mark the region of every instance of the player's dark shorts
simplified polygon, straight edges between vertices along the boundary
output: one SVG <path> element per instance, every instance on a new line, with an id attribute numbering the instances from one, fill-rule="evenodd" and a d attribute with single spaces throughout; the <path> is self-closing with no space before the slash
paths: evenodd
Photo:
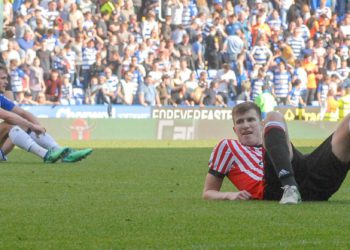
<path id="1" fill-rule="evenodd" d="M 331 143 L 332 135 L 318 147 L 311 154 L 304 155 L 295 148 L 293 146 L 293 155 L 292 164 L 295 178 L 299 186 L 299 190 L 304 201 L 326 201 L 337 191 L 344 180 L 348 171 L 350 168 L 350 163 L 346 164 L 339 161 L 339 160 L 333 153 Z M 281 185 L 270 159 L 266 153 L 264 157 L 265 163 L 265 175 L 264 175 L 266 186 L 264 194 L 264 200 L 280 200 L 284 191 L 281 189 Z"/>

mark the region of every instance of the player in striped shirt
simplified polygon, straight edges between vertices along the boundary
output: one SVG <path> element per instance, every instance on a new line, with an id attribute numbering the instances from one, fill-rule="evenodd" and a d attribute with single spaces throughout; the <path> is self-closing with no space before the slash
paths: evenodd
<path id="1" fill-rule="evenodd" d="M 301 200 L 309 201 L 316 200 L 321 201 L 328 200 L 339 188 L 345 178 L 350 166 L 350 115 L 346 116 L 333 134 L 326 139 L 323 143 L 310 154 L 306 155 L 301 154 L 290 142 L 284 116 L 277 112 L 271 112 L 267 114 L 266 119 L 262 122 L 260 109 L 253 102 L 245 102 L 235 106 L 232 111 L 234 130 L 238 140 L 230 139 L 224 139 L 214 148 L 209 161 L 209 169 L 204 185 L 203 198 L 213 200 L 247 200 L 252 199 L 263 200 L 280 200 L 280 204 L 299 204 Z M 225 176 L 232 182 L 238 190 L 234 192 L 224 192 L 220 190 Z"/>

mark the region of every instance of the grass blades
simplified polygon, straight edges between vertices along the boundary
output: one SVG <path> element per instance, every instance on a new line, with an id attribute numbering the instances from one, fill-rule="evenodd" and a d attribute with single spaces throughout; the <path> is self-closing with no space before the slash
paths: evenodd
<path id="1" fill-rule="evenodd" d="M 277 202 L 251 201 L 245 202 L 205 201 L 200 198 L 207 169 L 207 162 L 214 142 L 197 143 L 177 142 L 161 143 L 131 142 L 123 147 L 102 142 L 93 142 L 94 152 L 86 160 L 73 164 L 43 164 L 40 159 L 21 150 L 15 150 L 10 156 L 10 161 L 0 165 L 1 186 L 0 191 L 0 249 L 282 249 L 349 249 L 350 217 L 350 182 L 348 178 L 335 196 L 328 202 L 305 202 L 298 206 L 281 206 Z M 231 191 L 234 187 L 226 180 L 222 189 Z M 70 146 L 90 146 L 83 143 Z"/>

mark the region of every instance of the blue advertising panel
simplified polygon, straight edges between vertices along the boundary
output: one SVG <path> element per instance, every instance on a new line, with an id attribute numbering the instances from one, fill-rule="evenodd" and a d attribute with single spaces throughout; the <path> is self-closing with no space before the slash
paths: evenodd
<path id="1" fill-rule="evenodd" d="M 103 105 L 79 105 L 75 106 L 53 105 L 55 106 L 45 105 L 36 106 L 28 105 L 22 105 L 21 107 L 26 110 L 27 110 L 35 115 L 40 118 L 104 118 L 108 118 L 131 119 L 144 119 L 151 118 L 151 107 L 135 106 L 125 106 L 113 105 L 110 118 L 107 111 L 107 106 Z"/>

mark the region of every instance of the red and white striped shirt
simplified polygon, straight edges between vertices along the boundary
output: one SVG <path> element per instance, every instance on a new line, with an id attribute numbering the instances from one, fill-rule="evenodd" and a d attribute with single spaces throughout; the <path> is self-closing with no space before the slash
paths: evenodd
<path id="1" fill-rule="evenodd" d="M 252 194 L 253 199 L 263 199 L 264 183 L 263 178 L 264 174 L 263 157 L 263 147 L 244 146 L 239 141 L 235 140 L 223 139 L 213 150 L 209 162 L 209 172 L 220 177 L 227 176 L 238 190 L 245 190 Z"/>

